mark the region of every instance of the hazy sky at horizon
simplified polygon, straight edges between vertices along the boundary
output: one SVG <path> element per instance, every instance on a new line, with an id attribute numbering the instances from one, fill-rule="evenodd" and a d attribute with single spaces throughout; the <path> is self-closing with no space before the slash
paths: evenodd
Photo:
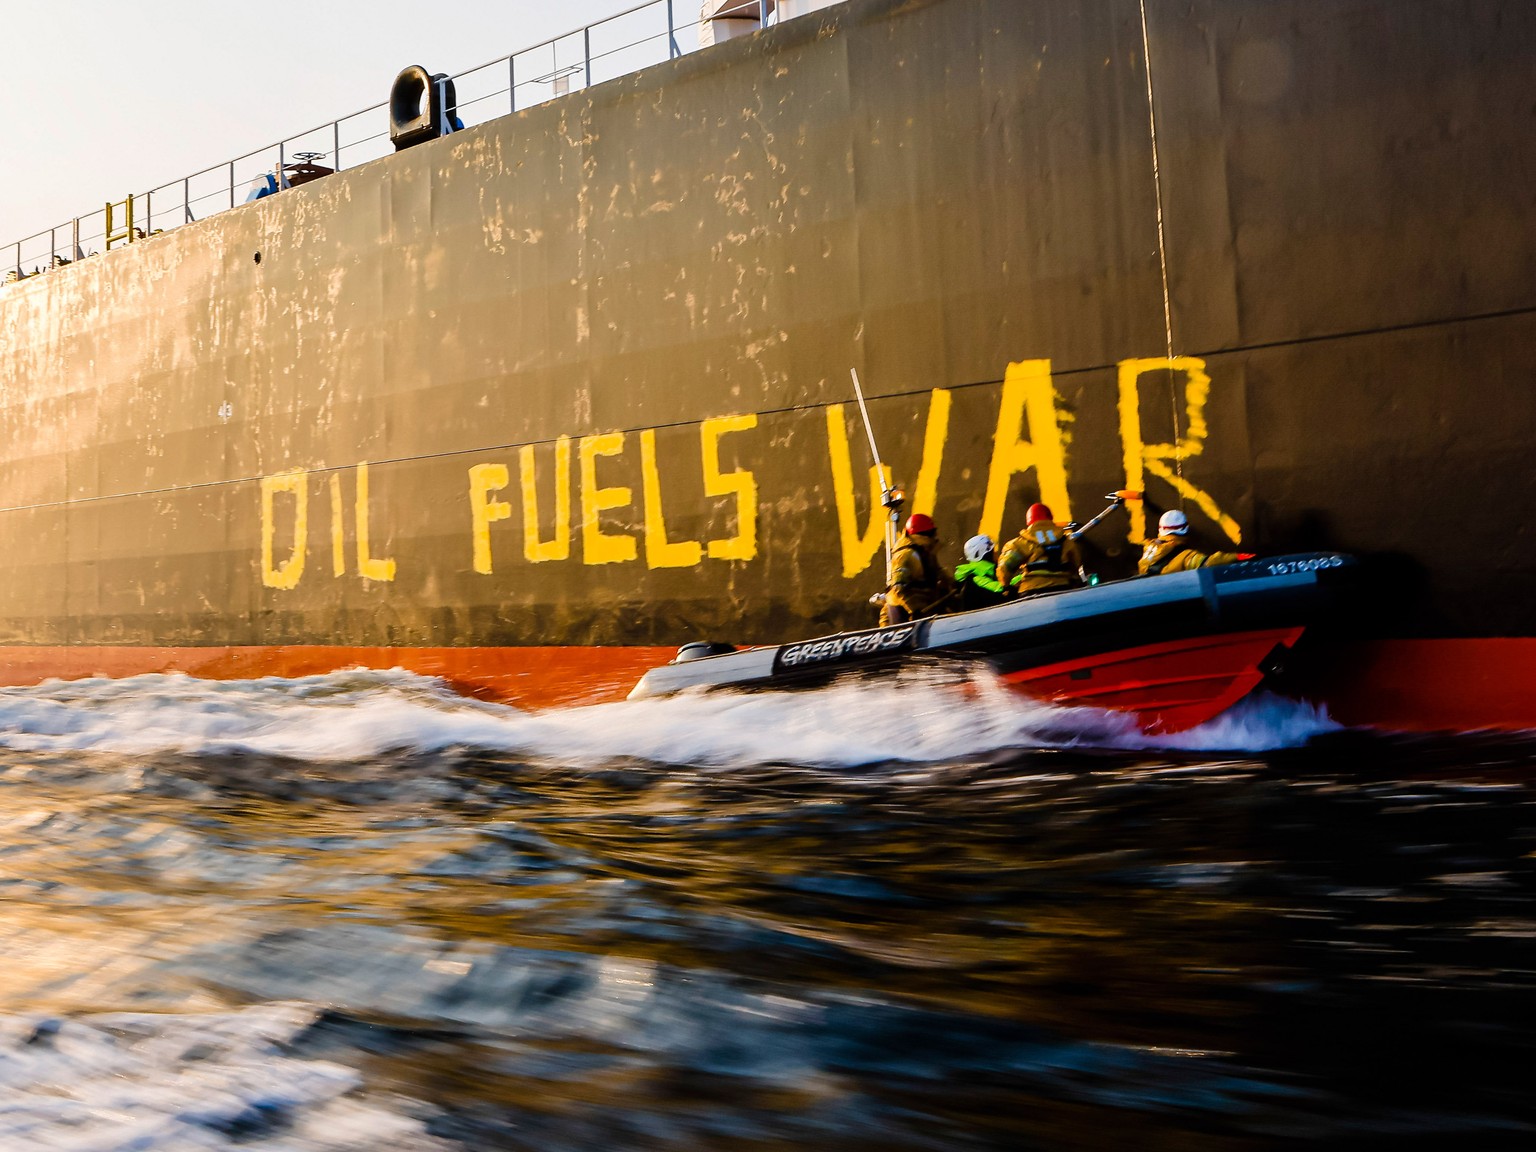
<path id="1" fill-rule="evenodd" d="M 104 202 L 122 200 L 386 100 L 393 77 L 409 63 L 456 74 L 639 5 L 638 0 L 465 0 L 436 5 L 414 0 L 269 0 L 244 6 L 196 0 L 154 0 L 141 5 L 105 0 L 0 0 L 0 26 L 4 31 L 15 112 L 0 136 L 0 246 L 101 210 Z M 611 26 L 615 43 L 644 36 L 640 21 L 649 18 L 661 32 L 664 51 L 665 8 Z M 697 45 L 698 0 L 675 0 L 676 21 L 689 24 L 677 37 L 685 50 Z M 464 116 L 472 124 L 506 110 L 488 103 Z"/>

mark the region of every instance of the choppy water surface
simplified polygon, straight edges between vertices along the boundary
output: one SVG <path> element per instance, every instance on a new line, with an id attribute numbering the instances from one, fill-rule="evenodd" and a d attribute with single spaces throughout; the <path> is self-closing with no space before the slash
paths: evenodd
<path id="1" fill-rule="evenodd" d="M 1159 749 L 1116 720 L 1037 708 L 984 685 L 911 679 L 798 694 L 696 697 L 530 714 L 459 699 L 427 679 L 360 673 L 220 685 L 171 676 L 0 691 L 0 1148 L 361 1150 L 1265 1148 L 1302 1140 L 1343 1146 L 1528 1147 L 1536 1137 L 1531 1061 L 1536 1044 L 1536 742 L 1486 736 L 1427 741 L 1344 732 L 1307 708 L 1271 699 Z"/>

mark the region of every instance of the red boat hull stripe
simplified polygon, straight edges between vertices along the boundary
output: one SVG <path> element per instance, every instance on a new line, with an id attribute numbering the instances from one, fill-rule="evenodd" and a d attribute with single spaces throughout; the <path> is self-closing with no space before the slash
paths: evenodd
<path id="1" fill-rule="evenodd" d="M 1030 695 L 1059 704 L 1105 708 L 1136 713 L 1145 731 L 1168 732 L 1194 727 L 1219 714 L 1253 689 L 1264 678 L 1260 666 L 1277 645 L 1291 646 L 1302 634 L 1301 627 L 1185 638 L 1022 670 L 1004 676 L 1007 682 Z"/>

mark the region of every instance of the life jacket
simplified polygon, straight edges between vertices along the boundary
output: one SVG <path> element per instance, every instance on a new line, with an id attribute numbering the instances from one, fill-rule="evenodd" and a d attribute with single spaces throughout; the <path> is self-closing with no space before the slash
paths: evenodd
<path id="1" fill-rule="evenodd" d="M 1011 575 L 1017 573 L 1017 588 L 1023 594 L 1063 589 L 1071 585 L 1082 562 L 1077 544 L 1054 521 L 1040 520 L 1027 527 L 1005 547 L 1003 569 Z"/>
<path id="2" fill-rule="evenodd" d="M 1228 552 L 1203 553 L 1191 548 L 1183 536 L 1160 536 L 1147 543 L 1138 566 L 1141 575 L 1155 575 L 1229 564 L 1237 560 L 1237 554 Z"/>
<path id="3" fill-rule="evenodd" d="M 1187 550 L 1188 546 L 1181 535 L 1157 536 L 1146 543 L 1138 568 L 1141 575 L 1153 576 L 1162 574 L 1176 555 L 1183 551 Z"/>
<path id="4" fill-rule="evenodd" d="M 887 589 L 900 585 L 914 589 L 918 588 L 937 589 L 944 577 L 933 549 L 920 547 L 903 534 L 897 548 L 892 552 L 890 578 Z M 909 572 L 909 566 L 902 561 L 907 554 L 915 554 L 920 562 L 921 580 L 896 580 L 897 573 Z"/>
<path id="5" fill-rule="evenodd" d="M 947 571 L 941 567 L 933 549 L 921 547 L 904 534 L 892 555 L 885 596 L 885 609 L 897 608 L 912 618 L 931 615 L 943 608 L 948 600 L 952 584 Z M 881 623 L 892 622 L 891 612 L 882 610 Z"/>
<path id="6" fill-rule="evenodd" d="M 1021 538 L 1027 538 L 1033 541 L 1036 547 L 1035 555 L 1025 563 L 1023 570 L 1026 576 L 1060 574 L 1066 575 L 1068 570 L 1063 561 L 1063 552 L 1067 541 L 1065 536 L 1052 521 L 1038 521 L 1021 533 Z"/>

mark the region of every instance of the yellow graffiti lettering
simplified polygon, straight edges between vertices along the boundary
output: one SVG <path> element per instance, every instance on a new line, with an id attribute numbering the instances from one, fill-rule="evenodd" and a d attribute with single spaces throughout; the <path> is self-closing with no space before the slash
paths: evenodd
<path id="1" fill-rule="evenodd" d="M 384 582 L 394 581 L 397 563 L 391 558 L 373 558 L 370 553 L 369 494 L 368 463 L 362 462 L 357 465 L 355 478 L 356 490 L 355 508 L 356 522 L 356 542 L 359 574 L 365 579 Z"/>
<path id="2" fill-rule="evenodd" d="M 530 562 L 563 561 L 570 555 L 570 509 L 571 463 L 570 436 L 561 436 L 555 442 L 555 523 L 553 536 L 547 541 L 539 538 L 539 516 L 534 445 L 524 445 L 520 450 L 520 472 L 524 526 L 524 555 Z"/>
<path id="3" fill-rule="evenodd" d="M 923 453 L 916 486 L 912 494 L 911 511 L 932 514 L 936 506 L 938 482 L 942 466 L 951 410 L 951 396 L 947 390 L 935 389 L 930 393 L 930 404 L 925 429 Z"/>
<path id="4" fill-rule="evenodd" d="M 979 532 L 1003 540 L 1003 524 L 1012 477 L 1033 467 L 1041 501 L 1049 505 L 1059 522 L 1072 518 L 1067 487 L 1066 450 L 1070 442 L 1070 413 L 1060 410 L 1051 377 L 1051 361 L 1042 359 L 1010 363 L 1006 369 Z M 1029 440 L 1021 439 L 1020 433 L 1027 417 Z"/>
<path id="5" fill-rule="evenodd" d="M 869 468 L 869 518 L 863 533 L 859 530 L 850 451 L 843 404 L 829 406 L 826 410 L 831 468 L 843 564 L 842 573 L 845 578 L 856 577 L 870 565 L 880 548 L 884 533 L 884 512 L 881 506 L 881 488 L 880 479 L 883 463 Z"/>
<path id="6" fill-rule="evenodd" d="M 290 590 L 296 587 L 303 573 L 305 563 L 307 532 L 307 477 L 304 469 L 296 469 L 261 478 L 262 547 L 262 578 L 265 585 L 273 588 Z M 274 548 L 275 526 L 274 506 L 277 493 L 290 493 L 294 498 L 293 544 L 289 557 L 280 565 L 274 565 Z"/>
<path id="7" fill-rule="evenodd" d="M 1192 501 L 1234 542 L 1241 542 L 1241 530 L 1235 519 L 1223 512 L 1213 497 L 1184 478 L 1177 470 L 1177 463 L 1201 454 L 1208 431 L 1204 413 L 1211 383 L 1202 358 L 1184 356 L 1171 358 L 1128 359 L 1118 364 L 1119 421 L 1128 489 L 1143 490 L 1147 473 L 1166 481 L 1185 499 Z M 1143 441 L 1139 403 L 1139 383 L 1141 376 L 1154 371 L 1180 372 L 1185 375 L 1186 435 L 1177 436 L 1175 444 L 1147 444 Z M 1137 500 L 1129 503 L 1131 543 L 1142 544 L 1148 538 L 1145 505 Z"/>
<path id="8" fill-rule="evenodd" d="M 703 547 L 696 541 L 668 542 L 663 508 L 654 429 L 640 431 L 642 465 L 646 563 L 650 568 L 691 567 L 698 564 L 703 554 Z"/>
<path id="9" fill-rule="evenodd" d="M 722 474 L 719 461 L 719 439 L 729 433 L 757 427 L 757 415 L 722 416 L 705 420 L 700 425 L 705 495 L 710 498 L 735 496 L 737 503 L 737 536 L 725 539 L 712 540 L 707 543 L 707 553 L 710 558 L 723 560 L 753 560 L 756 556 L 758 496 L 754 473 L 745 469 Z"/>
<path id="10" fill-rule="evenodd" d="M 598 487 L 595 458 L 619 456 L 624 448 L 625 434 L 620 432 L 584 436 L 579 444 L 583 554 L 585 564 L 594 565 L 634 560 L 637 555 L 636 542 L 632 536 L 605 534 L 600 530 L 599 512 L 630 506 L 632 499 L 631 489 L 627 487 Z"/>
<path id="11" fill-rule="evenodd" d="M 331 523 L 332 569 L 334 577 L 341 577 L 346 572 L 344 508 L 341 478 L 338 473 L 332 473 L 329 478 L 329 487 L 331 503 Z"/>
<path id="12" fill-rule="evenodd" d="M 511 505 L 504 501 L 489 498 L 491 493 L 505 488 L 510 482 L 509 470 L 503 463 L 476 464 L 469 469 L 470 497 L 473 546 L 473 568 L 477 573 L 491 574 L 493 570 L 490 534 L 490 523 L 510 517 Z"/>
<path id="13" fill-rule="evenodd" d="M 884 464 L 870 469 L 869 519 L 863 531 L 859 530 L 846 418 L 843 405 L 831 405 L 827 410 L 830 457 L 845 579 L 855 577 L 868 568 L 880 550 L 884 535 L 886 519 L 881 503 L 880 467 L 884 467 L 887 483 L 894 483 L 890 468 Z M 933 389 L 925 428 L 923 452 L 911 506 L 913 510 L 933 513 L 947 438 L 952 400 L 948 390 Z"/>

